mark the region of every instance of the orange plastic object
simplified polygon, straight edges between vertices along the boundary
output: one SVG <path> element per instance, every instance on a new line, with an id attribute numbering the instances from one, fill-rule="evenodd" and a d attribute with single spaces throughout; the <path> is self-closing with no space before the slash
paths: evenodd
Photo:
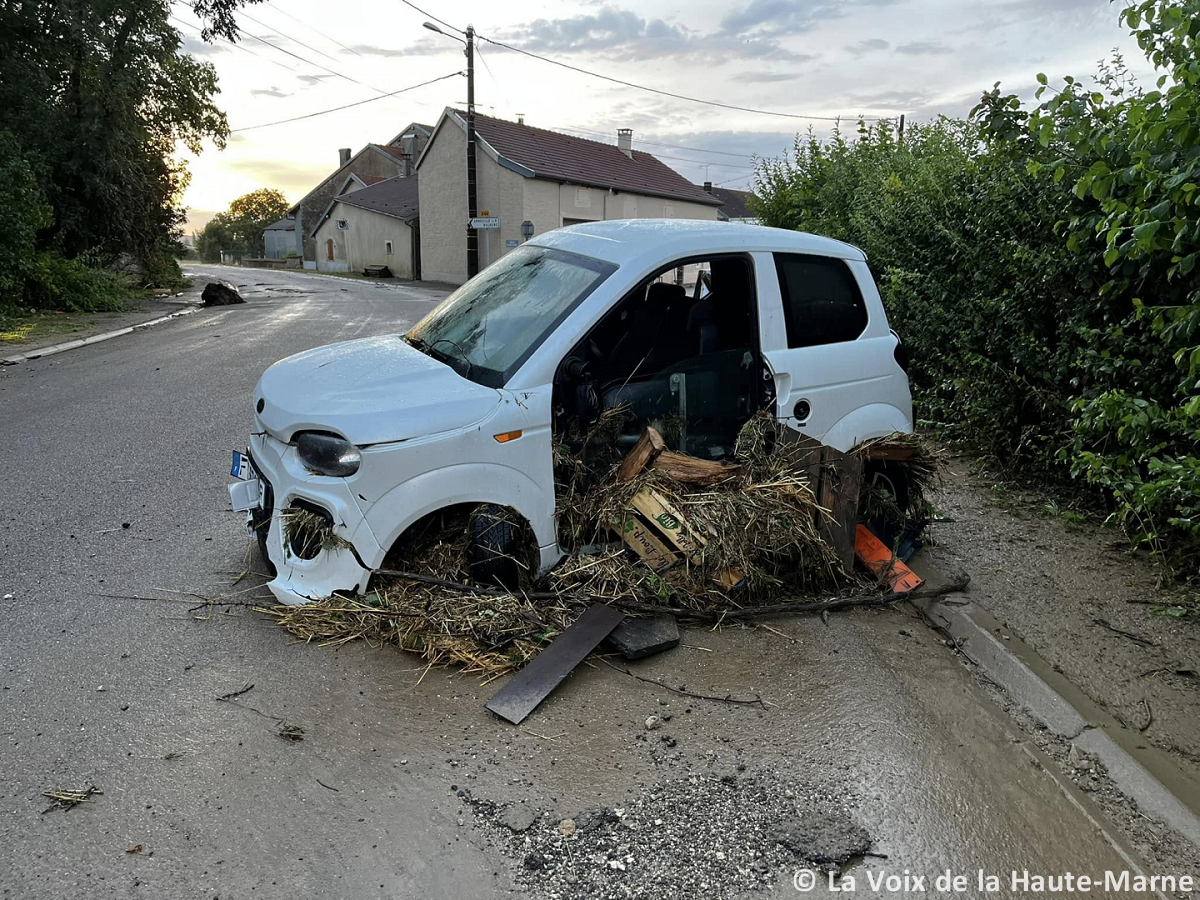
<path id="1" fill-rule="evenodd" d="M 924 581 L 903 562 L 893 557 L 892 552 L 862 524 L 858 524 L 856 529 L 855 548 L 855 555 L 869 570 L 886 583 L 894 593 L 905 593 L 922 585 Z"/>

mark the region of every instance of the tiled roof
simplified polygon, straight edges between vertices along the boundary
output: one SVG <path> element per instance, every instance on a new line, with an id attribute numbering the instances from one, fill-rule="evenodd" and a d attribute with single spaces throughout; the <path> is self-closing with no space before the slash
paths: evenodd
<path id="1" fill-rule="evenodd" d="M 290 219 L 285 217 L 266 227 L 267 230 L 295 231 L 295 219 Z"/>
<path id="2" fill-rule="evenodd" d="M 613 145 L 476 114 L 476 131 L 501 156 L 533 172 L 535 176 L 552 180 L 683 200 L 716 206 L 721 202 L 647 152 L 633 150 L 631 159 Z M 465 113 L 458 112 L 459 117 L 465 120 Z"/>
<path id="3" fill-rule="evenodd" d="M 396 176 L 357 191 L 339 196 L 334 201 L 404 220 L 410 220 L 418 217 L 418 180 L 416 175 L 406 177 Z"/>
<path id="4" fill-rule="evenodd" d="M 711 195 L 722 202 L 720 212 L 730 219 L 753 218 L 757 215 L 747 207 L 747 200 L 753 196 L 752 192 L 734 190 L 717 187 L 711 187 Z"/>
<path id="5" fill-rule="evenodd" d="M 402 159 L 407 158 L 403 148 L 389 145 L 385 145 L 373 144 L 372 146 L 397 159 Z"/>

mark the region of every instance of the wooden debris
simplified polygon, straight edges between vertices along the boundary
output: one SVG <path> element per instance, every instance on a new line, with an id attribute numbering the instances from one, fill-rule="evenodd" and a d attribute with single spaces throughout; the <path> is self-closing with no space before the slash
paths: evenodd
<path id="1" fill-rule="evenodd" d="M 625 458 L 618 470 L 616 477 L 617 483 L 627 483 L 635 477 L 648 465 L 652 463 L 667 448 L 664 439 L 660 433 L 651 426 L 647 426 L 637 443 Z"/>
<path id="2" fill-rule="evenodd" d="M 706 542 L 703 536 L 689 527 L 682 514 L 672 506 L 664 496 L 655 490 L 647 488 L 635 495 L 631 502 L 633 508 L 652 524 L 673 548 L 695 563 L 699 564 L 699 555 Z"/>
<path id="3" fill-rule="evenodd" d="M 666 450 L 659 454 L 653 463 L 653 468 L 660 470 L 677 482 L 702 486 L 713 486 L 730 480 L 743 474 L 744 468 L 740 465 L 706 460 Z"/>
<path id="4" fill-rule="evenodd" d="M 654 572 L 664 571 L 674 565 L 679 560 L 674 553 L 639 516 L 629 511 L 619 529 L 623 540 Z"/>
<path id="5" fill-rule="evenodd" d="M 858 559 L 889 588 L 893 594 L 904 594 L 921 586 L 925 582 L 911 570 L 908 566 L 893 555 L 891 551 L 864 526 L 859 524 L 856 529 L 855 553 Z"/>
<path id="6" fill-rule="evenodd" d="M 611 633 L 624 617 L 623 613 L 605 604 L 595 603 L 584 614 L 526 666 L 513 676 L 505 686 L 487 702 L 486 708 L 516 726 L 550 694 L 567 675 Z"/>
<path id="7" fill-rule="evenodd" d="M 745 580 L 744 574 L 742 570 L 737 568 L 727 568 L 716 572 L 713 577 L 716 584 L 727 592 L 731 592 L 739 588 L 744 584 Z"/>
<path id="8" fill-rule="evenodd" d="M 863 478 L 863 462 L 856 454 L 846 454 L 786 427 L 780 427 L 779 440 L 800 446 L 798 465 L 804 472 L 820 509 L 817 513 L 818 532 L 821 538 L 833 551 L 847 573 L 852 569 L 855 553 L 855 536 L 854 527 L 857 521 L 859 497 Z"/>

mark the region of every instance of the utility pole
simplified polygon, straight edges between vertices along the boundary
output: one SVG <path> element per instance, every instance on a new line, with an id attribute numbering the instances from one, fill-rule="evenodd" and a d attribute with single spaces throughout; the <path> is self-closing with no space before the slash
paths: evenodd
<path id="1" fill-rule="evenodd" d="M 468 196 L 467 251 L 467 270 L 468 280 L 479 272 L 478 236 L 477 231 L 470 225 L 470 220 L 478 216 L 474 84 L 474 47 L 475 31 L 472 25 L 468 25 L 463 35 L 465 39 L 449 34 L 431 22 L 424 22 L 423 27 L 431 31 L 447 36 L 464 43 L 467 62 L 467 81 L 466 163 Z"/>
<path id="2" fill-rule="evenodd" d="M 905 114 L 901 114 L 899 118 L 899 126 L 898 130 L 899 140 L 902 143 L 904 139 L 905 125 Z"/>
<path id="3" fill-rule="evenodd" d="M 474 45 L 475 31 L 469 23 L 466 29 L 467 87 L 467 114 L 466 157 L 469 219 L 473 219 L 478 216 L 475 117 L 474 84 Z M 469 279 L 479 272 L 478 234 L 469 221 L 467 229 L 467 273 Z"/>

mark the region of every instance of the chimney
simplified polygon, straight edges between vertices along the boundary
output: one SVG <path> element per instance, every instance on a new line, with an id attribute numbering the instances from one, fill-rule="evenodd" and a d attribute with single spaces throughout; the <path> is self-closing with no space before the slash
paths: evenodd
<path id="1" fill-rule="evenodd" d="M 351 155 L 351 148 L 342 148 L 338 150 L 339 156 L 339 166 L 345 166 L 350 161 Z"/>
<path id="2" fill-rule="evenodd" d="M 525 125 L 525 113 L 517 113 L 517 119 L 519 125 Z"/>
<path id="3" fill-rule="evenodd" d="M 703 184 L 703 189 L 707 192 L 711 194 L 713 186 L 711 181 L 705 181 Z"/>
<path id="4" fill-rule="evenodd" d="M 628 157 L 632 159 L 632 129 L 628 128 L 621 128 L 617 130 L 617 143 L 618 149 Z"/>

